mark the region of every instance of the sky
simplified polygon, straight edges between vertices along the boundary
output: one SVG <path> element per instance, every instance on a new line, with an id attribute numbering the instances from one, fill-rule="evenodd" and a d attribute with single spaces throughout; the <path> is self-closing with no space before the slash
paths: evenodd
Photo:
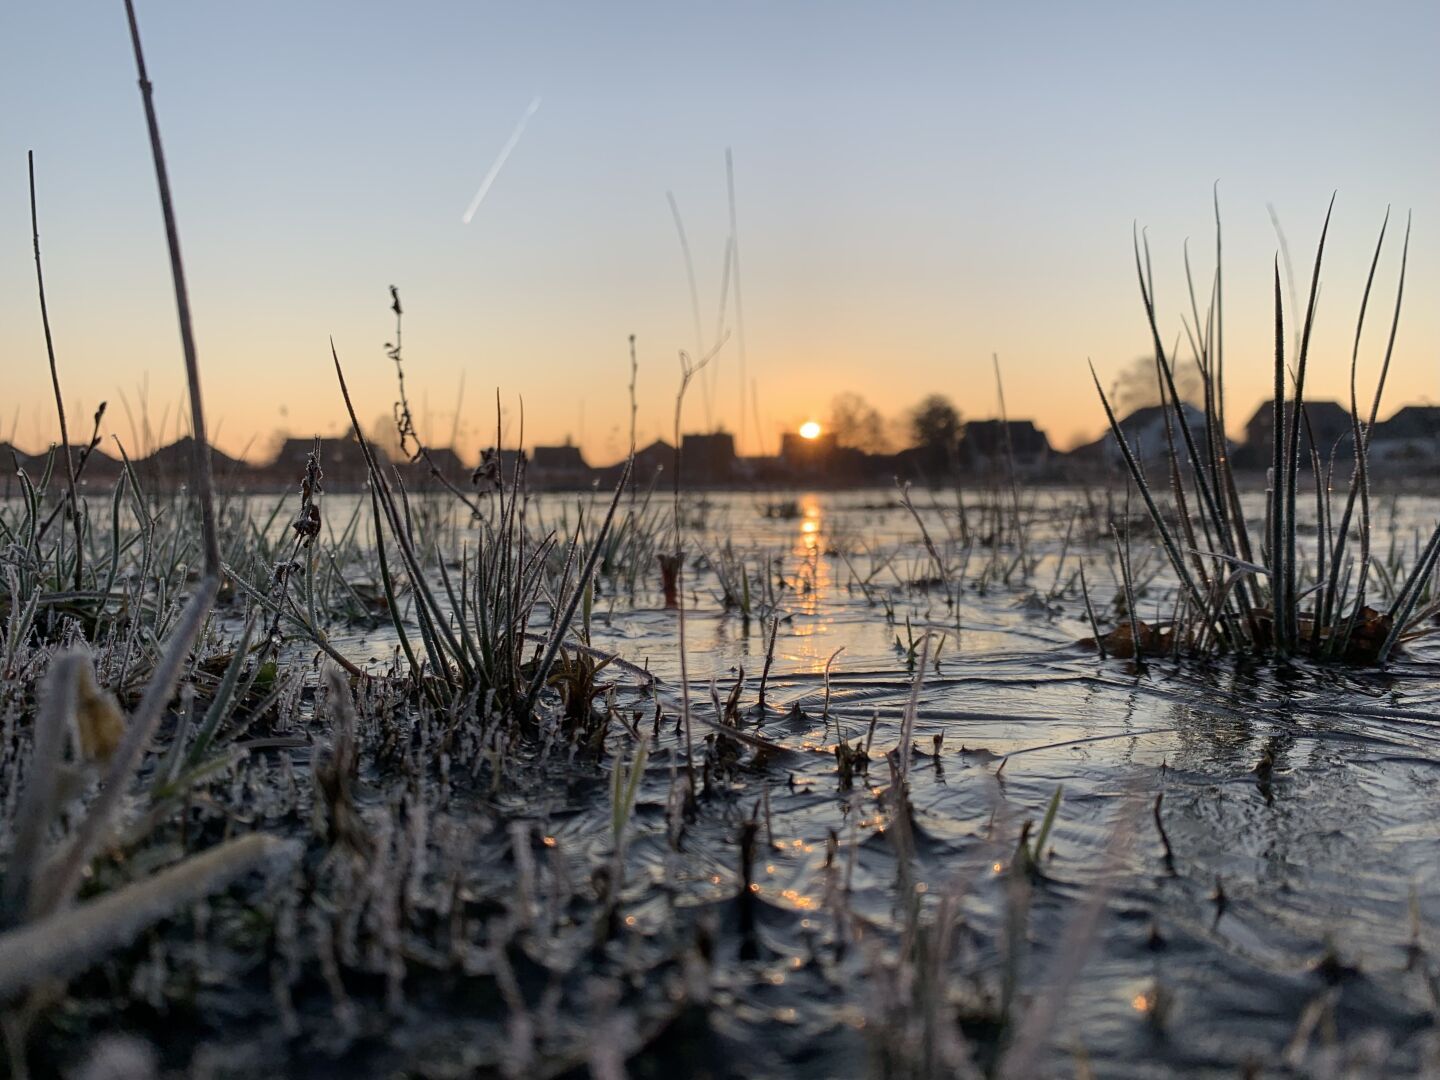
<path id="1" fill-rule="evenodd" d="M 900 415 L 931 391 L 948 395 L 967 419 L 997 415 L 993 354 L 999 356 L 1009 417 L 1034 419 L 1061 448 L 1098 434 L 1105 423 L 1086 360 L 1109 382 L 1151 349 L 1132 258 L 1132 227 L 1147 230 L 1165 344 L 1183 335 L 1185 242 L 1204 307 L 1215 259 L 1212 190 L 1217 183 L 1224 222 L 1225 340 L 1232 428 L 1268 393 L 1273 342 L 1272 273 L 1283 236 L 1302 305 L 1327 202 L 1336 193 L 1313 342 L 1308 397 L 1343 397 L 1364 277 L 1387 206 L 1393 215 L 1360 354 L 1361 398 L 1368 398 L 1387 333 L 1406 215 L 1413 212 L 1408 279 L 1387 402 L 1440 401 L 1440 149 L 1432 110 L 1440 95 L 1440 4 L 758 3 L 209 2 L 137 1 L 175 197 L 213 442 L 227 452 L 263 461 L 281 435 L 340 434 L 346 421 L 327 346 L 332 334 L 367 430 L 386 421 L 395 394 L 389 285 L 402 290 L 407 387 L 422 435 L 471 459 L 494 439 L 498 390 L 505 441 L 538 444 L 575 441 L 596 464 L 621 458 L 629 441 L 630 334 L 636 337 L 639 442 L 671 434 L 683 349 L 693 356 L 724 342 L 685 398 L 684 429 L 736 431 L 744 453 L 775 452 L 781 432 L 826 415 L 835 394 L 854 391 L 887 415 Z M 0 436 L 37 451 L 58 432 L 33 274 L 25 151 L 35 151 L 44 270 L 59 370 L 73 430 L 108 400 L 106 429 L 128 444 L 179 435 L 183 380 L 164 236 L 120 0 L 8 0 L 0 9 L 0 327 Z M 745 373 L 732 279 L 727 291 L 726 149 L 733 151 Z M 667 192 L 679 207 L 692 255 L 702 324 L 698 343 L 687 273 Z M 527 125 L 467 224 L 461 219 L 525 114 Z"/>

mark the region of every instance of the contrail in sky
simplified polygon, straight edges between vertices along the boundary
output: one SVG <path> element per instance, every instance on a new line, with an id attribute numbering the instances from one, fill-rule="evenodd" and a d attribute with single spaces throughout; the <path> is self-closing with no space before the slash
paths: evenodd
<path id="1" fill-rule="evenodd" d="M 492 186 L 500 171 L 520 140 L 530 119 L 540 107 L 541 98 L 537 95 L 530 103 L 484 178 L 479 188 L 462 217 L 462 223 L 468 225 L 472 220 L 483 200 Z"/>

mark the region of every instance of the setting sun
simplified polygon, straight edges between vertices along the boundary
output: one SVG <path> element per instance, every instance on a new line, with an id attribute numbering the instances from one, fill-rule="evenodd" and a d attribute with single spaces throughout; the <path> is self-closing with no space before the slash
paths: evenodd
<path id="1" fill-rule="evenodd" d="M 818 438 L 822 431 L 822 427 L 818 422 L 812 421 L 807 421 L 800 426 L 799 433 L 802 437 L 808 440 L 812 440 Z"/>

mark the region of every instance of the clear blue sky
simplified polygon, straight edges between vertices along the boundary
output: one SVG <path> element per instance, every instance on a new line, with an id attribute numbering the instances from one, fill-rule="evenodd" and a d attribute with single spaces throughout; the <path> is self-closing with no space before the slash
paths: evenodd
<path id="1" fill-rule="evenodd" d="M 488 441 L 495 388 L 525 402 L 527 442 L 578 438 L 593 460 L 619 456 L 628 422 L 626 336 L 639 335 L 642 439 L 667 431 L 681 348 L 695 348 L 689 294 L 665 192 L 675 192 L 691 239 L 707 337 L 717 323 L 727 223 L 723 150 L 735 151 L 746 340 L 765 438 L 826 411 L 834 393 L 852 389 L 894 414 L 932 390 L 949 394 L 968 417 L 995 413 L 990 353 L 1001 354 L 1011 416 L 1034 416 L 1062 446 L 1103 425 L 1084 361 L 1112 376 L 1148 347 L 1129 251 L 1132 221 L 1150 229 L 1166 336 L 1180 332 L 1183 240 L 1202 279 L 1211 267 L 1210 188 L 1218 179 L 1226 221 L 1232 419 L 1248 414 L 1268 382 L 1273 203 L 1304 277 L 1330 191 L 1339 190 L 1317 333 L 1316 393 L 1340 395 L 1365 265 L 1385 205 L 1416 213 L 1410 279 L 1391 400 L 1436 398 L 1440 341 L 1440 140 L 1435 139 L 1440 4 L 1357 4 L 307 3 L 138 1 L 193 288 L 207 395 L 222 448 L 261 455 L 277 432 L 336 432 L 343 416 L 325 345 L 333 332 L 369 422 L 389 411 L 389 284 L 403 289 L 409 381 L 437 442 L 448 436 L 463 372 L 463 454 Z M 176 412 L 180 367 L 161 228 L 120 2 L 10 0 L 1 8 L 0 133 L 0 433 L 35 448 L 54 436 L 30 251 L 24 151 L 36 150 L 47 283 L 67 399 L 84 412 L 110 398 L 115 432 L 128 435 L 120 392 L 136 407 L 145 383 L 153 416 Z M 709 419 L 736 429 L 740 388 L 733 337 L 716 364 Z M 543 102 L 470 226 L 460 216 L 526 107 L 538 95 Z M 1398 245 L 1381 269 L 1381 308 L 1388 305 Z M 705 392 L 688 401 L 687 427 L 704 426 Z M 1363 356 L 1373 371 L 1378 333 Z"/>

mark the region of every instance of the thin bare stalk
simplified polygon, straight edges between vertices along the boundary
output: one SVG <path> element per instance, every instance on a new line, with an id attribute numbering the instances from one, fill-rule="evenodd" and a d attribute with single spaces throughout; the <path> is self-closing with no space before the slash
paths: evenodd
<path id="1" fill-rule="evenodd" d="M 1167 555 L 1182 585 L 1189 593 L 1198 606 L 1203 608 L 1203 598 L 1192 577 L 1188 566 L 1157 505 L 1154 500 L 1139 464 L 1132 451 L 1107 396 L 1104 392 L 1092 363 L 1091 368 L 1092 379 L 1102 402 L 1112 431 L 1127 467 L 1140 492 L 1143 500 L 1160 536 Z"/>
<path id="2" fill-rule="evenodd" d="M 1286 446 L 1284 501 L 1284 541 L 1285 548 L 1284 585 L 1287 608 L 1285 622 L 1287 651 L 1294 652 L 1298 646 L 1297 558 L 1295 548 L 1296 524 L 1296 492 L 1300 451 L 1301 422 L 1309 347 L 1319 292 L 1319 278 L 1326 239 L 1335 197 L 1332 195 L 1320 238 L 1313 268 L 1311 285 L 1296 363 L 1293 395 Z"/>
<path id="3" fill-rule="evenodd" d="M 1274 273 L 1275 331 L 1275 354 L 1273 374 L 1272 419 L 1272 455 L 1269 491 L 1269 559 L 1272 619 L 1272 645 L 1276 652 L 1283 654 L 1287 647 L 1289 638 L 1286 624 L 1289 608 L 1286 592 L 1284 534 L 1284 435 L 1285 403 L 1284 323 L 1279 262 L 1277 256 Z"/>
<path id="4" fill-rule="evenodd" d="M 201 512 L 205 575 L 218 581 L 222 572 L 220 551 L 214 506 L 214 487 L 189 299 L 169 181 L 153 99 L 153 88 L 147 74 L 132 0 L 124 0 L 148 130 L 168 245 L 187 378 L 193 440 L 192 474 Z"/>
<path id="5" fill-rule="evenodd" d="M 1363 431 L 1358 430 L 1358 406 L 1355 387 L 1356 357 L 1352 354 L 1351 381 L 1351 404 L 1353 436 L 1356 440 L 1356 469 L 1336 543 L 1337 556 L 1332 561 L 1332 568 L 1338 568 L 1345 545 L 1357 490 L 1361 507 L 1360 538 L 1361 551 L 1353 611 L 1356 615 L 1363 608 L 1370 561 L 1371 531 L 1368 452 L 1392 358 L 1403 298 L 1407 267 L 1411 222 L 1408 214 L 1394 308 L 1385 352 L 1368 418 Z M 1332 655 L 1336 648 L 1342 656 L 1355 619 L 1351 618 L 1341 641 L 1332 648 Z M 1363 320 L 1365 306 L 1363 301 L 1359 319 Z M 1356 351 L 1359 345 L 1359 328 L 1357 324 Z M 1368 299 L 1369 283 L 1367 279 L 1366 295 Z M 1382 226 L 1381 240 L 1385 234 Z"/>
<path id="6" fill-rule="evenodd" d="M 31 223 L 38 296 L 52 385 L 56 403 L 68 489 L 69 512 L 73 523 L 75 551 L 74 587 L 77 591 L 83 588 L 82 580 L 84 559 L 83 524 L 80 514 L 76 488 L 76 463 L 71 452 L 66 415 L 60 384 L 46 297 L 40 247 L 33 150 L 27 153 Z"/>

